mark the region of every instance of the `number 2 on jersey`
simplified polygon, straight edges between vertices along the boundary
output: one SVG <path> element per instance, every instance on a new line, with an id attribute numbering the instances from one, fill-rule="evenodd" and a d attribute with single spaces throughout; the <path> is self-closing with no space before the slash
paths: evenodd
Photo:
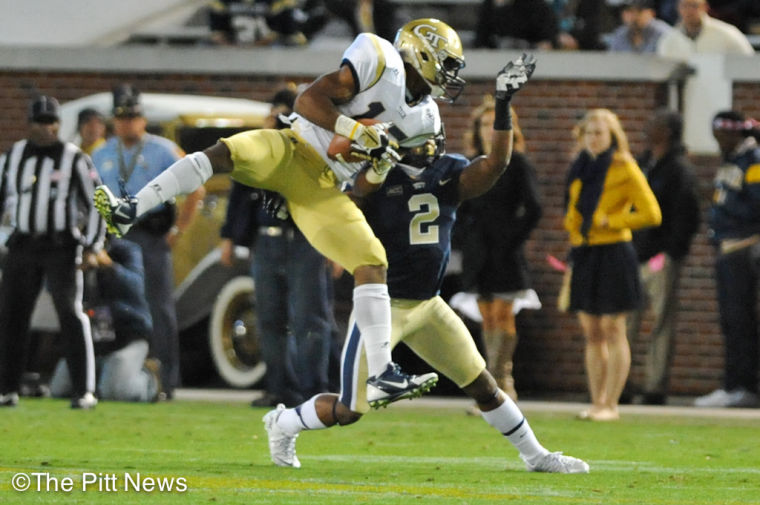
<path id="1" fill-rule="evenodd" d="M 410 223 L 409 232 L 409 241 L 411 245 L 428 244 L 437 244 L 439 241 L 439 226 L 431 224 L 439 217 L 440 211 L 438 200 L 433 194 L 430 193 L 414 194 L 408 201 L 408 208 L 414 215 Z"/>

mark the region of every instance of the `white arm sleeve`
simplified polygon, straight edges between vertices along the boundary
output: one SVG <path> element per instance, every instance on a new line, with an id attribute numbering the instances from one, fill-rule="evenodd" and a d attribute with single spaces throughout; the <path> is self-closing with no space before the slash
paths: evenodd
<path id="1" fill-rule="evenodd" d="M 213 170 L 210 160 L 203 152 L 196 152 L 186 156 L 174 163 L 151 181 L 137 193 L 137 213 L 138 217 L 160 204 L 180 195 L 192 193 L 211 177 Z"/>

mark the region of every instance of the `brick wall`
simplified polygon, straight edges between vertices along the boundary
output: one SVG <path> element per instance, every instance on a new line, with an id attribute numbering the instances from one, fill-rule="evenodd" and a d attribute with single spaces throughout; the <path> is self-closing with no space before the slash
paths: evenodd
<path id="1" fill-rule="evenodd" d="M 585 390 L 582 335 L 574 316 L 557 312 L 555 305 L 561 275 L 549 268 L 545 260 L 547 253 L 563 258 L 567 250 L 566 236 L 562 229 L 564 179 L 573 144 L 570 132 L 575 122 L 589 107 L 607 107 L 617 111 L 629 136 L 634 153 L 642 150 L 643 124 L 653 109 L 665 103 L 665 88 L 662 84 L 636 82 L 547 80 L 532 82 L 514 101 L 525 133 L 530 157 L 537 170 L 544 207 L 544 216 L 527 247 L 535 287 L 544 303 L 544 310 L 521 314 L 519 321 L 522 336 L 516 356 L 516 378 L 519 388 L 524 390 L 577 392 Z M 0 72 L 0 149 L 6 150 L 12 142 L 24 136 L 27 99 L 35 92 L 51 94 L 62 102 L 110 89 L 119 82 L 129 81 L 145 92 L 197 93 L 267 100 L 274 89 L 287 80 L 303 82 L 304 78 L 253 77 L 247 74 L 218 76 L 177 74 L 155 75 L 137 73 L 15 72 Z M 713 275 L 713 252 L 705 237 L 704 222 L 685 268 L 682 286 L 682 303 L 672 385 L 673 393 L 698 394 L 719 386 L 722 373 L 722 342 L 718 326 Z M 453 152 L 464 150 L 464 137 L 470 111 L 492 87 L 491 81 L 471 83 L 456 105 L 445 105 L 441 107 L 448 134 L 448 151 Z M 736 107 L 760 118 L 760 84 L 740 83 L 734 89 Z M 708 206 L 714 158 L 701 157 L 694 160 L 698 168 L 704 215 Z M 634 347 L 633 377 L 642 375 L 641 361 L 646 343 L 645 335 Z"/>

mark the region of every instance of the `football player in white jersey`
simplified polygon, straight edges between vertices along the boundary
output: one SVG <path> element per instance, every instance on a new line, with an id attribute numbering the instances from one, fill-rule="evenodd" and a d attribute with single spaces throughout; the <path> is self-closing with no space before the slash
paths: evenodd
<path id="1" fill-rule="evenodd" d="M 288 211 L 301 231 L 315 248 L 354 275 L 354 313 L 362 335 L 368 364 L 367 401 L 376 408 L 400 399 L 419 396 L 434 386 L 438 378 L 436 374 L 408 375 L 392 362 L 390 345 L 391 313 L 386 279 L 387 261 L 385 250 L 354 203 L 337 186 L 360 169 L 360 165 L 331 161 L 325 152 L 334 134 L 342 135 L 352 141 L 352 147 L 371 163 L 366 179 L 379 187 L 398 158 L 396 142 L 422 136 L 431 136 L 441 127 L 438 109 L 431 97 L 454 100 L 465 83 L 458 73 L 464 64 L 461 40 L 452 28 L 437 19 L 418 19 L 399 29 L 394 45 L 372 34 L 361 34 L 345 52 L 338 70 L 322 75 L 299 95 L 295 103 L 296 114 L 291 128 L 279 130 L 253 130 L 225 138 L 206 150 L 187 155 L 150 182 L 133 197 L 117 198 L 103 185 L 96 190 L 95 203 L 111 232 L 119 236 L 125 233 L 138 217 L 157 205 L 178 195 L 190 193 L 206 181 L 214 172 L 230 172 L 233 179 L 245 185 L 278 192 L 286 198 Z M 373 118 L 383 122 L 365 126 L 356 119 Z"/>

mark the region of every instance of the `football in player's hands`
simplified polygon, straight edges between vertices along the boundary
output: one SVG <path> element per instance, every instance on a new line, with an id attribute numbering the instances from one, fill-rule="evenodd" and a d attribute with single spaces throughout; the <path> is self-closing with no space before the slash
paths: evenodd
<path id="1" fill-rule="evenodd" d="M 496 97 L 501 99 L 510 97 L 521 88 L 528 81 L 535 69 L 537 60 L 534 56 L 523 53 L 520 57 L 515 60 L 511 61 L 497 74 L 496 85 Z"/>
<path id="2" fill-rule="evenodd" d="M 339 134 L 335 134 L 332 139 L 328 147 L 327 154 L 330 159 L 348 162 L 358 162 L 366 160 L 366 154 L 355 146 L 354 142 L 348 138 Z M 377 119 L 365 118 L 357 120 L 362 124 L 367 126 L 379 123 Z"/>

